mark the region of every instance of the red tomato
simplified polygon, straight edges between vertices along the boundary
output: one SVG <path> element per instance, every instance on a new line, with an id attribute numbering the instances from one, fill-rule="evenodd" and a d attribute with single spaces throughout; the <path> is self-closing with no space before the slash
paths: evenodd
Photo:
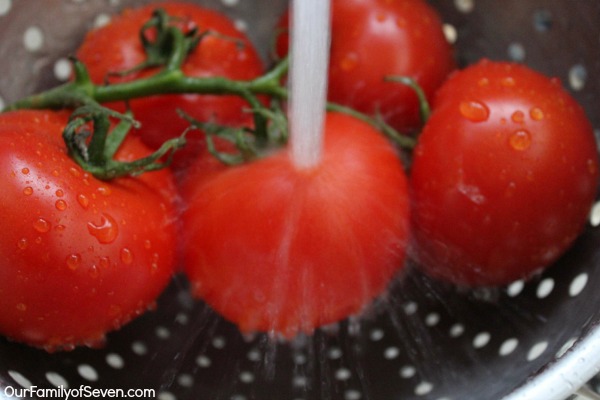
<path id="1" fill-rule="evenodd" d="M 176 240 L 173 179 L 171 173 L 165 170 L 144 174 L 135 178 L 120 178 L 109 182 L 99 181 L 84 171 L 68 157 L 61 135 L 66 122 L 66 116 L 42 111 L 16 111 L 0 115 L 0 170 L 3 186 L 0 196 L 0 215 L 4 224 L 0 236 L 0 333 L 12 339 L 50 350 L 69 349 L 75 346 L 99 344 L 107 332 L 114 330 L 149 308 L 169 281 L 174 269 Z M 122 161 L 149 155 L 149 150 L 134 137 L 124 143 L 116 157 Z"/>
<path id="2" fill-rule="evenodd" d="M 386 76 L 406 76 L 414 78 L 423 89 L 427 97 L 431 98 L 435 91 L 455 67 L 452 48 L 446 39 L 442 29 L 442 23 L 436 11 L 423 0 L 332 0 L 332 29 L 329 77 L 329 100 L 345 105 L 371 115 L 379 114 L 391 125 L 399 131 L 409 131 L 421 126 L 418 100 L 413 90 L 399 83 L 383 81 Z M 278 37 L 277 54 L 287 54 L 288 37 L 284 34 Z M 287 26 L 287 14 L 279 25 L 283 27 Z"/>
<path id="3" fill-rule="evenodd" d="M 596 194 L 598 183 L 598 166 L 597 149 L 592 128 L 583 110 L 563 88 L 557 79 L 550 79 L 521 65 L 484 60 L 452 76 L 440 90 L 433 105 L 433 112 L 419 139 L 412 167 L 413 216 L 416 257 L 425 271 L 435 276 L 462 285 L 499 285 L 530 276 L 553 262 L 567 249 L 582 230 Z"/>
<path id="4" fill-rule="evenodd" d="M 192 283 L 193 293 L 203 299 L 243 331 L 259 331 L 275 333 L 290 337 L 299 332 L 310 332 L 316 327 L 336 321 L 358 312 L 383 291 L 393 275 L 403 267 L 408 227 L 407 183 L 403 167 L 393 147 L 380 134 L 364 123 L 342 114 L 329 114 L 326 121 L 324 154 L 321 164 L 313 169 L 305 170 L 294 166 L 289 152 L 284 150 L 249 164 L 228 169 L 196 185 L 186 188 L 184 200 L 187 207 L 183 216 L 185 269 Z"/>
<path id="5" fill-rule="evenodd" d="M 210 77 L 221 76 L 237 80 L 250 80 L 263 74 L 263 65 L 253 45 L 244 34 L 237 29 L 233 23 L 223 15 L 195 4 L 179 2 L 152 3 L 137 9 L 127 9 L 122 15 L 114 17 L 108 25 L 88 32 L 76 56 L 88 67 L 92 82 L 105 83 L 108 73 L 130 69 L 144 61 L 146 57 L 139 36 L 140 30 L 156 8 L 163 8 L 169 15 L 181 18 L 183 27 L 197 26 L 200 32 L 210 31 L 186 60 L 182 69 L 187 76 L 198 77 Z M 179 108 L 200 121 L 212 120 L 225 125 L 240 125 L 247 120 L 247 114 L 243 110 L 249 107 L 245 101 L 235 96 L 203 95 L 162 95 L 147 97 L 130 101 L 129 105 L 136 119 L 142 123 L 141 134 L 144 142 L 155 150 L 167 139 L 181 135 L 189 124 L 176 113 Z M 188 145 L 176 155 L 175 165 L 184 167 L 202 144 L 202 136 L 192 132 L 188 137 Z M 155 68 L 131 74 L 123 78 L 113 77 L 109 82 L 129 81 L 154 74 L 159 70 Z M 120 103 L 110 105 L 123 112 L 125 106 Z"/>

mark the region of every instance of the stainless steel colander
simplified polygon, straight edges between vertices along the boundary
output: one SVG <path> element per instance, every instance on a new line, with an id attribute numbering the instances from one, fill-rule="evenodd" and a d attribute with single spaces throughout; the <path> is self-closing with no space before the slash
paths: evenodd
<path id="1" fill-rule="evenodd" d="M 94 389 L 140 389 L 128 394 L 149 395 L 148 389 L 160 400 L 298 400 L 329 399 L 352 400 L 495 400 L 565 400 L 585 384 L 579 393 L 593 398 L 598 385 L 594 378 L 600 369 L 600 215 L 600 205 L 593 210 L 586 231 L 567 254 L 542 275 L 529 282 L 517 282 L 496 291 L 460 291 L 431 280 L 411 268 L 402 281 L 394 282 L 388 293 L 363 316 L 340 323 L 289 343 L 276 343 L 261 335 L 246 337 L 203 304 L 190 298 L 185 279 L 177 275 L 155 309 L 110 336 L 104 349 L 79 348 L 73 351 L 52 354 L 0 339 L 0 397 L 36 397 L 26 388 L 80 388 L 82 396 Z M 444 18 L 448 38 L 455 42 L 462 66 L 482 57 L 520 61 L 547 75 L 559 77 L 587 111 L 597 133 L 600 128 L 600 0 L 430 0 Z M 70 73 L 68 59 L 87 29 L 105 22 L 124 7 L 151 1 L 117 0 L 0 0 L 0 106 L 68 79 Z M 288 4 L 286 0 L 196 0 L 230 15 L 262 48 L 265 58 L 273 26 Z"/>

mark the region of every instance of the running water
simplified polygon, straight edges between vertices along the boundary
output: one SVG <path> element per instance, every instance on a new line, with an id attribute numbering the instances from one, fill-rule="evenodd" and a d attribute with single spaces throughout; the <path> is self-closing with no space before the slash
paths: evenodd
<path id="1" fill-rule="evenodd" d="M 323 130 L 327 89 L 327 74 L 329 58 L 330 32 L 330 2 L 323 0 L 293 0 L 292 9 L 290 55 L 290 100 L 288 112 L 289 116 L 292 154 L 294 164 L 299 168 L 311 168 L 319 164 L 322 154 Z"/>

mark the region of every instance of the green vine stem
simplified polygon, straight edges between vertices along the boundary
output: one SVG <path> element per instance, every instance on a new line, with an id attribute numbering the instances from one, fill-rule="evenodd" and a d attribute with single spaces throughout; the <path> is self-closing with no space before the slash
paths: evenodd
<path id="1" fill-rule="evenodd" d="M 158 150 L 147 156 L 133 161 L 122 162 L 115 159 L 115 155 L 131 129 L 137 126 L 137 122 L 128 114 L 121 114 L 96 104 L 91 103 L 78 108 L 71 114 L 70 119 L 63 133 L 63 138 L 70 156 L 85 170 L 99 179 L 108 180 L 124 176 L 134 176 L 146 172 L 162 169 L 170 164 L 174 152 L 181 148 L 185 145 L 185 132 L 179 137 L 165 141 Z M 119 121 L 115 127 L 111 129 L 111 118 Z"/>
<path id="2" fill-rule="evenodd" d="M 252 132 L 258 148 L 268 147 L 270 138 L 269 125 L 273 116 L 272 110 L 262 104 L 260 97 L 265 96 L 276 99 L 279 105 L 288 99 L 289 93 L 284 83 L 289 67 L 289 61 L 287 57 L 280 61 L 264 75 L 252 80 L 234 80 L 219 76 L 211 77 L 196 77 L 186 76 L 181 68 L 188 54 L 200 43 L 202 38 L 211 32 L 198 32 L 196 28 L 184 33 L 163 10 L 155 10 L 152 19 L 141 29 L 140 36 L 147 55 L 147 60 L 139 66 L 118 74 L 125 75 L 130 72 L 149 67 L 161 67 L 156 74 L 126 82 L 107 84 L 95 84 L 91 79 L 85 65 L 76 59 L 72 59 L 74 74 L 73 80 L 46 91 L 23 98 L 6 107 L 4 111 L 20 109 L 48 109 L 75 108 L 85 106 L 92 107 L 96 112 L 100 103 L 123 101 L 160 94 L 187 94 L 234 95 L 243 98 L 248 104 L 253 116 L 254 122 Z M 352 115 L 372 125 L 404 149 L 411 150 L 415 144 L 415 138 L 397 132 L 380 118 L 366 115 L 350 108 L 329 102 L 326 109 Z M 146 29 L 156 29 L 156 39 L 149 41 L 145 36 Z M 167 149 L 177 148 L 180 144 L 166 144 Z M 103 126 L 94 116 L 94 125 Z M 410 84 L 400 78 L 392 78 L 402 83 Z M 283 136 L 287 138 L 287 131 Z"/>

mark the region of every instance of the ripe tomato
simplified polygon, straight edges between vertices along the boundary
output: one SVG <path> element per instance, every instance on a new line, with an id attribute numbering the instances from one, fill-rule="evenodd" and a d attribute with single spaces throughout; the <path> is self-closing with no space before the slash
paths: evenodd
<path id="1" fill-rule="evenodd" d="M 173 177 L 167 169 L 131 178 L 120 178 L 109 182 L 99 181 L 80 168 L 67 154 L 61 135 L 66 123 L 66 115 L 42 111 L 16 111 L 0 115 L 0 170 L 3 186 L 0 196 L 0 215 L 4 224 L 0 234 L 0 324 L 0 333 L 12 339 L 50 350 L 69 349 L 77 345 L 91 345 L 100 343 L 107 332 L 116 329 L 151 306 L 170 279 L 174 269 L 176 240 Z M 127 139 L 117 154 L 119 160 L 129 160 L 148 155 L 148 149 L 135 138 Z"/>
<path id="2" fill-rule="evenodd" d="M 526 278 L 555 261 L 570 245 L 582 230 L 596 194 L 598 183 L 598 164 L 597 149 L 592 128 L 583 110 L 563 88 L 557 79 L 550 79 L 521 65 L 484 60 L 450 77 L 440 90 L 433 105 L 433 112 L 419 139 L 412 167 L 412 185 L 415 256 L 425 271 L 437 277 L 463 285 L 502 285 L 520 278 Z"/>
<path id="3" fill-rule="evenodd" d="M 192 283 L 193 293 L 203 299 L 243 331 L 259 331 L 275 333 L 290 337 L 299 332 L 310 332 L 316 327 L 336 321 L 358 312 L 383 291 L 394 274 L 402 269 L 408 231 L 408 213 L 407 184 L 403 167 L 392 145 L 368 125 L 343 114 L 329 114 L 326 120 L 324 154 L 321 164 L 313 169 L 298 169 L 293 163 L 289 152 L 284 150 L 249 164 L 230 168 L 194 185 L 194 179 L 184 191 L 186 210 L 183 215 L 184 243 L 184 268 Z"/>
<path id="4" fill-rule="evenodd" d="M 127 9 L 122 15 L 114 17 L 109 24 L 91 31 L 85 37 L 76 55 L 88 67 L 92 82 L 99 84 L 105 82 L 109 73 L 128 70 L 143 62 L 146 56 L 139 37 L 140 30 L 157 8 L 162 8 L 170 15 L 182 19 L 182 29 L 198 28 L 200 32 L 210 31 L 186 60 L 181 70 L 189 77 L 211 77 L 220 76 L 238 80 L 248 80 L 258 77 L 263 73 L 264 67 L 252 43 L 230 20 L 223 15 L 195 4 L 179 2 L 159 2 L 135 9 Z M 243 109 L 249 106 L 243 99 L 235 96 L 176 94 L 151 96 L 130 101 L 129 105 L 136 119 L 143 123 L 140 133 L 145 144 L 154 149 L 158 148 L 167 139 L 181 135 L 189 124 L 176 113 L 179 108 L 199 121 L 211 120 L 226 125 L 240 125 L 248 119 Z M 175 166 L 184 167 L 203 144 L 201 135 L 194 133 L 187 136 L 188 146 L 176 154 Z M 124 77 L 110 77 L 110 82 L 129 81 L 155 74 L 159 69 L 153 68 L 136 73 L 129 74 Z M 124 103 L 110 105 L 120 111 L 124 111 Z"/>
<path id="5" fill-rule="evenodd" d="M 371 115 L 379 114 L 392 126 L 400 131 L 409 131 L 421 126 L 418 100 L 413 90 L 399 83 L 383 81 L 386 76 L 411 76 L 423 89 L 427 97 L 431 98 L 435 91 L 455 67 L 452 48 L 445 37 L 439 15 L 424 0 L 333 0 L 331 4 L 332 10 L 331 43 L 328 97 L 330 101 L 342 104 Z M 277 51 L 278 55 L 287 54 L 288 38 L 286 34 L 278 36 Z M 287 27 L 287 14 L 280 23 L 280 27 Z"/>

